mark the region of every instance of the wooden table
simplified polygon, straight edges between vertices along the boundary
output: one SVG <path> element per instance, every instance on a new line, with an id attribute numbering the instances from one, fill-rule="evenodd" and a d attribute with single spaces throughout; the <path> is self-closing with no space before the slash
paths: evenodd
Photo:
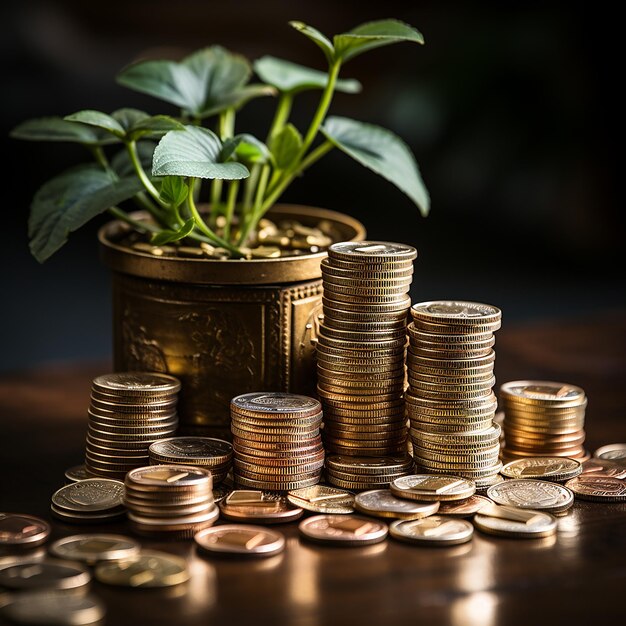
<path id="1" fill-rule="evenodd" d="M 621 602 L 626 589 L 626 504 L 576 503 L 568 516 L 560 519 L 558 536 L 541 540 L 518 540 L 490 537 L 477 532 L 471 544 L 449 548 L 416 548 L 390 540 L 371 547 L 342 549 L 305 544 L 299 540 L 296 523 L 279 527 L 287 536 L 287 548 L 282 555 L 258 561 L 208 559 L 197 555 L 191 542 L 143 543 L 188 557 L 193 579 L 188 584 L 164 591 L 114 589 L 94 582 L 93 590 L 108 605 L 107 623 L 114 626 L 239 624 L 268 623 L 275 625 L 362 624 L 455 624 L 471 626 L 599 623 L 601 619 L 623 624 L 624 609 Z M 48 517 L 50 494 L 63 483 L 63 470 L 81 461 L 91 377 L 108 370 L 107 364 L 62 364 L 0 378 L 1 456 L 0 510 L 27 512 Z M 602 444 L 626 440 L 624 359 L 625 315 L 613 313 L 577 320 L 502 329 L 497 336 L 496 373 L 499 381 L 526 378 L 567 381 L 582 386 L 588 394 L 587 431 L 590 451 Z M 83 532 L 88 528 L 54 523 L 54 537 Z M 129 532 L 123 523 L 97 528 L 109 532 Z"/>

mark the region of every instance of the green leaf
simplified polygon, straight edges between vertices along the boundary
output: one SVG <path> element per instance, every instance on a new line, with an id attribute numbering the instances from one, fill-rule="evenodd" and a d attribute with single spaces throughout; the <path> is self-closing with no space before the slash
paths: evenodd
<path id="1" fill-rule="evenodd" d="M 92 110 L 83 110 L 65 117 L 64 119 L 71 122 L 78 122 L 99 128 L 120 138 L 124 137 L 126 133 L 124 127 L 113 117 L 100 111 Z"/>
<path id="2" fill-rule="evenodd" d="M 46 141 L 80 143 L 86 145 L 101 145 L 118 141 L 107 133 L 103 133 L 93 127 L 78 123 L 65 120 L 60 117 L 46 117 L 28 120 L 18 125 L 11 131 L 10 136 L 17 139 L 33 141 Z"/>
<path id="3" fill-rule="evenodd" d="M 294 94 L 305 90 L 318 89 L 324 89 L 328 80 L 328 74 L 320 71 L 271 56 L 265 56 L 253 62 L 253 66 L 256 73 L 264 82 L 274 86 L 281 92 Z M 356 79 L 339 79 L 336 83 L 336 90 L 345 93 L 357 93 L 361 91 L 361 84 Z"/>
<path id="4" fill-rule="evenodd" d="M 264 143 L 252 135 L 244 133 L 228 139 L 224 141 L 220 156 L 220 161 L 226 161 L 234 155 L 237 160 L 244 163 L 253 164 L 257 163 L 261 164 L 266 163 L 270 160 L 271 156 L 270 151 Z"/>
<path id="5" fill-rule="evenodd" d="M 74 168 L 54 178 L 43 185 L 35 195 L 31 208 L 29 224 L 30 250 L 39 262 L 43 262 L 64 245 L 70 232 L 75 231 L 94 217 L 104 212 L 110 207 L 130 198 L 142 190 L 142 183 L 135 177 L 116 179 L 95 165 Z"/>
<path id="6" fill-rule="evenodd" d="M 334 145 L 363 165 L 390 181 L 411 198 L 425 217 L 428 213 L 430 206 L 430 198 L 422 179 L 414 157 L 407 145 L 393 133 L 383 128 L 342 117 L 328 117 L 320 130 Z"/>
<path id="7" fill-rule="evenodd" d="M 153 176 L 171 175 L 213 179 L 241 179 L 249 176 L 249 171 L 244 165 L 234 162 L 224 162 L 220 157 L 222 143 L 215 133 L 205 128 L 194 126 L 186 126 L 184 131 L 170 131 L 161 140 L 155 149 L 153 161 Z"/>
<path id="8" fill-rule="evenodd" d="M 184 125 L 173 118 L 165 115 L 158 115 L 154 116 L 149 116 L 135 123 L 128 129 L 127 133 L 128 137 L 134 140 L 141 138 L 153 138 L 160 137 L 167 132 L 174 130 L 184 130 Z"/>
<path id="9" fill-rule="evenodd" d="M 303 142 L 301 134 L 293 124 L 289 123 L 282 128 L 280 132 L 273 136 L 270 143 L 270 147 L 275 163 L 277 169 L 285 169 L 291 165 L 296 157 L 299 153 Z"/>
<path id="10" fill-rule="evenodd" d="M 160 194 L 161 199 L 176 208 L 184 202 L 188 194 L 188 188 L 183 179 L 183 178 L 176 176 L 167 176 L 164 177 L 161 185 Z"/>
<path id="11" fill-rule="evenodd" d="M 186 238 L 193 230 L 195 225 L 195 221 L 192 217 L 176 231 L 172 230 L 164 230 L 159 233 L 154 234 L 151 239 L 151 243 L 154 245 L 162 245 L 180 240 Z"/>
<path id="12" fill-rule="evenodd" d="M 121 125 L 125 132 L 125 134 L 136 125 L 141 123 L 150 118 L 148 113 L 132 108 L 122 108 L 111 113 L 111 117 L 117 121 Z"/>
<path id="13" fill-rule="evenodd" d="M 322 49 L 329 63 L 333 62 L 335 55 L 335 51 L 333 45 L 329 39 L 318 30 L 300 21 L 290 21 L 289 23 L 292 27 L 306 36 Z"/>
<path id="14" fill-rule="evenodd" d="M 275 96 L 277 92 L 273 86 L 260 84 L 250 84 L 215 101 L 207 108 L 200 112 L 199 117 L 204 118 L 217 114 L 228 108 L 240 109 L 252 99 L 265 96 Z"/>
<path id="15" fill-rule="evenodd" d="M 125 148 L 115 154 L 111 160 L 111 165 L 116 174 L 120 177 L 135 175 L 134 167 L 129 157 L 128 150 Z M 137 143 L 137 149 L 140 161 L 144 170 L 149 171 L 152 169 L 153 154 L 156 146 L 155 142 L 146 140 Z"/>
<path id="16" fill-rule="evenodd" d="M 178 106 L 192 116 L 205 117 L 230 106 L 235 92 L 239 92 L 246 84 L 251 74 L 251 69 L 247 60 L 242 56 L 233 54 L 218 46 L 213 46 L 196 52 L 179 62 L 169 61 L 143 61 L 130 66 L 121 71 L 117 78 L 119 83 L 136 91 L 142 92 Z"/>
<path id="17" fill-rule="evenodd" d="M 347 32 L 334 37 L 335 58 L 346 61 L 368 50 L 404 41 L 424 44 L 424 38 L 418 30 L 409 25 L 394 19 L 387 19 L 365 23 Z"/>

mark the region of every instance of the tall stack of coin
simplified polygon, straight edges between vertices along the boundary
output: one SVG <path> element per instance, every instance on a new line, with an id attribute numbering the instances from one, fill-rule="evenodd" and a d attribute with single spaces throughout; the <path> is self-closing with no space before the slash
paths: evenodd
<path id="1" fill-rule="evenodd" d="M 436 301 L 415 304 L 411 310 L 413 321 L 408 327 L 410 343 L 407 357 L 409 389 L 405 395 L 407 412 L 410 419 L 414 459 L 419 470 L 427 473 L 450 474 L 474 480 L 478 488 L 484 488 L 500 480 L 499 443 L 500 427 L 493 423 L 497 404 L 492 388 L 495 382 L 493 373 L 495 332 L 501 325 L 501 311 L 493 306 L 473 302 Z"/>
<path id="2" fill-rule="evenodd" d="M 320 329 L 317 349 L 318 371 L 318 392 L 324 406 L 324 441 L 327 452 L 342 455 L 379 457 L 406 454 L 406 421 L 404 415 L 403 393 L 405 384 L 406 321 L 410 304 L 409 290 L 413 272 L 413 261 L 417 255 L 415 248 L 404 244 L 365 241 L 332 244 L 328 252 L 328 259 L 322 262 L 324 319 Z"/>
<path id="3" fill-rule="evenodd" d="M 128 516 L 133 530 L 139 534 L 153 536 L 165 536 L 171 538 L 190 538 L 199 530 L 212 525 L 219 516 L 219 510 L 214 501 L 210 471 L 196 467 L 176 465 L 155 465 L 133 469 L 126 475 L 124 503 L 128 510 Z"/>
<path id="4" fill-rule="evenodd" d="M 223 440 L 206 437 L 176 437 L 160 440 L 149 446 L 150 464 L 187 465 L 198 467 L 202 467 L 211 471 L 214 486 L 220 484 L 226 477 L 232 465 L 233 449 L 231 444 Z"/>
<path id="5" fill-rule="evenodd" d="M 583 446 L 585 438 L 584 424 L 587 399 L 584 391 L 579 387 L 564 383 L 544 381 L 512 381 L 500 386 L 500 401 L 505 414 L 503 425 L 505 444 L 502 457 L 508 460 L 531 456 L 553 456 L 579 459 L 584 458 L 587 454 Z"/>
<path id="6" fill-rule="evenodd" d="M 88 413 L 85 466 L 89 475 L 122 480 L 130 469 L 149 464 L 148 448 L 154 441 L 171 436 L 175 433 L 178 423 L 176 408 L 180 383 L 176 378 L 161 374 L 134 372 L 101 375 L 93 380 L 90 407 Z"/>
<path id="7" fill-rule="evenodd" d="M 233 438 L 235 482 L 241 486 L 270 491 L 286 491 L 314 485 L 319 482 L 324 462 L 324 451 L 319 430 L 322 418 L 322 407 L 318 401 L 307 396 L 278 392 L 256 392 L 237 396 L 231 400 L 231 427 Z"/>

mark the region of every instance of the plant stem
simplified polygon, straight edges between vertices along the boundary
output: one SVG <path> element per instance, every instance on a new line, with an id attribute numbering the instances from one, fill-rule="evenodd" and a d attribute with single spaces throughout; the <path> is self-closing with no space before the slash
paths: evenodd
<path id="1" fill-rule="evenodd" d="M 285 125 L 290 114 L 293 100 L 292 94 L 282 92 L 279 98 L 276 111 L 267 136 L 266 143 L 270 142 L 273 136 L 279 133 Z"/>
<path id="2" fill-rule="evenodd" d="M 250 176 L 245 180 L 244 187 L 244 193 L 242 207 L 242 212 L 245 216 L 252 206 L 253 195 L 256 188 L 261 171 L 261 165 L 257 163 L 252 166 Z"/>
<path id="3" fill-rule="evenodd" d="M 88 146 L 97 163 L 108 173 L 113 174 L 117 177 L 111 167 L 104 151 L 101 146 Z"/>
<path id="4" fill-rule="evenodd" d="M 210 240 L 217 245 L 226 249 L 236 258 L 240 258 L 243 256 L 239 250 L 234 246 L 220 237 L 208 227 L 202 218 L 195 204 L 193 196 L 193 189 L 196 178 L 189 178 L 189 193 L 187 199 L 189 209 L 191 215 L 194 219 L 197 228 Z"/>
<path id="5" fill-rule="evenodd" d="M 118 219 L 119 219 L 127 223 L 140 232 L 149 232 L 156 233 L 161 232 L 161 229 L 151 224 L 136 220 L 116 206 L 108 208 L 108 212 Z"/>
<path id="6" fill-rule="evenodd" d="M 229 138 L 233 137 L 234 133 L 235 123 L 235 112 L 234 108 L 229 108 L 220 113 L 219 118 L 219 134 L 222 141 Z"/>
<path id="7" fill-rule="evenodd" d="M 223 235 L 224 239 L 229 240 L 230 238 L 231 226 L 234 214 L 237 195 L 239 187 L 239 180 L 232 180 L 229 184 L 225 216 L 226 220 Z"/>
<path id="8" fill-rule="evenodd" d="M 263 165 L 261 171 L 255 197 L 253 209 L 248 214 L 241 230 L 239 238 L 237 242 L 239 246 L 243 245 L 246 241 L 252 229 L 258 222 L 257 214 L 258 214 L 262 205 L 264 195 L 267 187 L 271 167 L 268 165 Z"/>
<path id="9" fill-rule="evenodd" d="M 161 198 L 159 192 L 147 175 L 141 164 L 137 150 L 137 146 L 135 141 L 127 141 L 126 145 L 131 161 L 131 162 L 138 177 L 152 198 L 161 206 L 168 209 L 168 205 Z"/>

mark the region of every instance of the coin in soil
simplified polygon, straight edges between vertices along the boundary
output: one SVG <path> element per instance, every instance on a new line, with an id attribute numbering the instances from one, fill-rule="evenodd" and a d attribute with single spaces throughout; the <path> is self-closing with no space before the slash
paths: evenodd
<path id="1" fill-rule="evenodd" d="M 69 468 L 65 472 L 65 477 L 67 481 L 71 483 L 77 482 L 91 477 L 88 475 L 84 464 L 80 464 Z"/>
<path id="2" fill-rule="evenodd" d="M 118 560 L 132 556 L 138 553 L 140 549 L 139 544 L 131 538 L 119 535 L 94 533 L 90 534 L 74 535 L 57 540 L 50 547 L 50 552 L 59 558 L 77 561 L 83 561 L 89 564 L 93 564 L 100 561 Z"/>
<path id="3" fill-rule="evenodd" d="M 178 392 L 181 388 L 180 381 L 173 377 L 168 375 L 145 372 L 126 372 L 120 373 L 108 374 L 96 377 L 93 381 L 93 388 L 104 393 L 115 394 L 122 394 L 141 395 L 149 396 L 153 394 L 173 394 Z"/>
<path id="4" fill-rule="evenodd" d="M 390 484 L 390 489 L 395 496 L 412 500 L 425 501 L 450 501 L 467 499 L 475 493 L 475 485 L 473 481 L 457 476 L 421 474 L 415 474 L 394 479 Z"/>
<path id="5" fill-rule="evenodd" d="M 560 482 L 568 480 L 582 473 L 582 465 L 577 461 L 573 459 L 558 457 L 529 457 L 520 459 L 507 463 L 500 472 L 506 477 L 516 479 L 533 478 L 550 481 Z"/>
<path id="6" fill-rule="evenodd" d="M 502 482 L 489 488 L 486 495 L 496 503 L 520 508 L 537 510 L 549 512 L 564 512 L 572 506 L 574 499 L 574 495 L 570 489 L 560 484 L 542 480 L 526 479 L 515 479 Z"/>
<path id="7" fill-rule="evenodd" d="M 626 443 L 619 443 L 615 444 L 611 444 L 603 446 L 594 451 L 593 457 L 613 461 L 622 464 L 626 464 Z"/>
<path id="8" fill-rule="evenodd" d="M 0 614 L 13 623 L 34 625 L 39 624 L 62 626 L 85 626 L 99 624 L 104 618 L 106 613 L 104 605 L 94 596 L 90 594 L 85 595 L 73 594 L 63 590 L 49 590 L 45 591 L 33 591 L 16 594 L 8 598 L 0 610 Z"/>
<path id="9" fill-rule="evenodd" d="M 419 544 L 431 546 L 450 546 L 465 543 L 472 539 L 473 531 L 472 524 L 462 519 L 452 519 L 436 515 L 427 518 L 415 520 L 400 520 L 392 523 L 390 527 L 390 535 L 395 539 L 408 543 Z"/>
<path id="10" fill-rule="evenodd" d="M 164 552 L 143 550 L 138 555 L 116 561 L 99 563 L 95 569 L 95 575 L 98 581 L 110 585 L 143 588 L 165 587 L 180 584 L 189 580 L 190 574 L 185 559 Z"/>
<path id="11" fill-rule="evenodd" d="M 206 554 L 217 554 L 241 557 L 268 557 L 278 554 L 284 550 L 285 544 L 284 536 L 276 531 L 253 525 L 235 524 L 231 525 L 223 525 L 202 530 L 194 535 L 194 540 L 199 550 Z"/>
<path id="12" fill-rule="evenodd" d="M 439 502 L 432 502 L 422 503 L 399 498 L 393 495 L 389 489 L 376 489 L 357 494 L 355 498 L 355 508 L 360 512 L 371 516 L 384 518 L 407 519 L 407 520 L 418 519 L 435 514 L 439 508 Z"/>
<path id="13" fill-rule="evenodd" d="M 457 502 L 447 502 L 441 503 L 438 511 L 438 515 L 445 515 L 455 517 L 470 517 L 475 514 L 488 505 L 493 504 L 490 499 L 481 495 L 475 494 L 465 500 Z"/>
<path id="14" fill-rule="evenodd" d="M 97 478 L 89 478 L 65 486 L 56 491 L 52 497 L 52 503 L 58 508 L 85 514 L 109 511 L 123 506 L 124 484 L 119 481 Z"/>
<path id="15" fill-rule="evenodd" d="M 81 566 L 75 563 L 52 560 L 27 560 L 0 566 L 0 587 L 18 590 L 51 589 L 63 589 L 67 590 L 81 588 L 88 584 L 91 579 L 89 572 Z"/>
<path id="16" fill-rule="evenodd" d="M 323 544 L 347 546 L 358 546 L 374 544 L 384 541 L 388 533 L 388 528 L 386 524 L 366 518 L 352 515 L 328 515 L 317 515 L 303 520 L 298 527 L 301 536 L 310 541 Z"/>
<path id="17" fill-rule="evenodd" d="M 18 513 L 0 512 L 0 547 L 21 548 L 29 548 L 38 546 L 44 543 L 50 535 L 51 529 L 50 525 L 44 520 L 34 516 Z"/>
<path id="18" fill-rule="evenodd" d="M 222 517 L 235 521 L 274 524 L 286 523 L 300 518 L 303 513 L 303 509 L 292 504 L 285 496 L 272 493 L 249 490 L 234 490 L 219 504 Z"/>
<path id="19" fill-rule="evenodd" d="M 318 513 L 339 514 L 350 514 L 354 512 L 354 506 L 355 496 L 350 492 L 345 490 L 323 485 L 314 485 L 316 486 L 307 487 L 300 489 L 292 490 L 287 493 L 287 498 L 293 505 L 306 510 Z"/>
<path id="20" fill-rule="evenodd" d="M 529 539 L 546 537 L 555 534 L 557 529 L 557 521 L 554 516 L 546 512 L 526 509 L 522 510 L 512 507 L 493 504 L 485 507 L 475 516 L 473 521 L 476 528 L 481 531 L 488 534 L 513 538 Z"/>
<path id="21" fill-rule="evenodd" d="M 619 502 L 626 501 L 626 482 L 619 478 L 607 476 L 599 476 L 591 474 L 584 474 L 570 480 L 566 483 L 566 487 L 572 490 L 577 498 L 585 500 L 601 502 Z"/>

